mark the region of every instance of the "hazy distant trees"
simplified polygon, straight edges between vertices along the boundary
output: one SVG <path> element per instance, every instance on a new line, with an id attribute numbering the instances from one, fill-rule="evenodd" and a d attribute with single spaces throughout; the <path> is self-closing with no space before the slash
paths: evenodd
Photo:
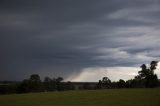
<path id="1" fill-rule="evenodd" d="M 26 79 L 22 81 L 18 88 L 17 92 L 19 93 L 23 93 L 24 92 L 25 93 L 30 92 L 30 81 L 27 79 Z"/>
<path id="2" fill-rule="evenodd" d="M 45 77 L 44 82 L 44 87 L 45 91 L 55 91 L 56 89 L 56 85 L 55 80 L 48 77 Z"/>
<path id="3" fill-rule="evenodd" d="M 54 78 L 52 79 L 48 77 L 45 77 L 44 81 L 44 85 L 45 91 L 57 91 L 55 90 L 59 91 L 64 90 L 64 84 L 62 83 L 63 79 L 62 77 Z"/>
<path id="4" fill-rule="evenodd" d="M 46 77 L 45 78 L 43 83 L 44 85 L 44 90 L 47 91 L 58 91 L 69 90 L 73 90 L 74 89 L 74 85 L 70 82 L 62 82 L 64 79 L 61 77 L 50 79 L 52 78 Z"/>
<path id="5" fill-rule="evenodd" d="M 23 80 L 18 89 L 18 92 L 22 93 L 23 92 L 39 92 L 43 91 L 43 87 L 42 83 L 40 79 L 40 76 L 38 74 L 34 74 L 30 76 L 30 79 L 27 79 Z"/>
<path id="6" fill-rule="evenodd" d="M 64 90 L 74 90 L 75 88 L 73 83 L 69 81 L 65 83 L 63 83 L 64 85 Z"/>
<path id="7" fill-rule="evenodd" d="M 17 91 L 18 83 L 17 82 L 5 81 L 1 81 L 0 83 L 4 83 L 2 84 L 0 84 L 0 94 L 7 94 L 16 93 Z"/>
<path id="8" fill-rule="evenodd" d="M 39 75 L 37 74 L 32 74 L 29 79 L 26 79 L 22 81 L 18 88 L 18 92 L 20 93 L 27 92 L 36 92 L 51 91 L 60 91 L 65 90 L 65 88 L 69 89 L 68 84 L 66 88 L 64 83 L 63 85 L 63 78 L 61 77 L 50 79 L 52 78 L 46 77 L 45 76 L 43 83 L 41 80 Z"/>

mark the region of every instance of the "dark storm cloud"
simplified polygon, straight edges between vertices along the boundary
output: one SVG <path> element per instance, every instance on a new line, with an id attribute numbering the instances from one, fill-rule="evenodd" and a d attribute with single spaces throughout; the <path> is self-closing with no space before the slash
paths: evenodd
<path id="1" fill-rule="evenodd" d="M 66 77 L 73 73 L 79 73 L 81 69 L 88 67 L 115 66 L 134 66 L 159 58 L 158 49 L 160 45 L 156 43 L 160 42 L 159 31 L 160 25 L 159 21 L 160 15 L 159 0 L 113 0 L 109 1 L 103 0 L 49 0 L 45 1 L 41 0 L 28 1 L 16 0 L 15 1 L 9 0 L 2 0 L 0 4 L 0 70 L 0 79 L 10 79 L 19 80 L 33 73 L 38 73 L 43 77 L 47 75 Z"/>

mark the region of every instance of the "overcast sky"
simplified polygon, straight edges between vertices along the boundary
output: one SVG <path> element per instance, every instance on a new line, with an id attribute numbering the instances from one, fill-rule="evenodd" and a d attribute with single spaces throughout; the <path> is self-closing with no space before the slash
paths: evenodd
<path id="1" fill-rule="evenodd" d="M 78 81 L 97 81 L 104 76 L 108 76 L 111 80 L 126 79 L 134 78 L 134 77 L 140 69 L 141 64 L 147 64 L 154 60 L 159 60 L 160 56 L 160 0 L 1 0 L 0 3 L 0 80 L 21 80 L 27 78 L 32 74 L 36 73 L 40 75 L 42 78 L 46 76 L 53 77 L 61 76 L 65 78 L 65 80 Z M 160 75 L 159 71 L 156 72 Z"/>

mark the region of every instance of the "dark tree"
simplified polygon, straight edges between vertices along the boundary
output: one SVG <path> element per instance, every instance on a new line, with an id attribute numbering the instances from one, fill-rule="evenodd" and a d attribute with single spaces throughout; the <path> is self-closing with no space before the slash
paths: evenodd
<path id="1" fill-rule="evenodd" d="M 31 91 L 30 86 L 30 80 L 26 79 L 22 81 L 18 88 L 18 91 L 16 92 L 21 93 L 26 93 Z"/>
<path id="2" fill-rule="evenodd" d="M 64 79 L 61 77 L 59 77 L 55 80 L 58 82 L 62 82 Z"/>
<path id="3" fill-rule="evenodd" d="M 40 77 L 38 74 L 33 74 L 31 75 L 29 81 L 30 79 L 30 88 L 31 92 L 38 92 L 43 91 L 43 87 L 41 82 Z"/>
<path id="4" fill-rule="evenodd" d="M 141 71 L 138 72 L 139 76 L 134 77 L 138 79 L 143 79 L 147 76 L 149 75 L 149 69 L 147 69 L 147 67 L 144 63 L 141 67 Z"/>
<path id="5" fill-rule="evenodd" d="M 158 63 L 158 61 L 152 61 L 150 64 L 151 75 L 152 74 L 154 74 L 154 70 L 155 70 Z"/>
<path id="6" fill-rule="evenodd" d="M 52 79 L 48 77 L 45 77 L 44 82 L 44 87 L 45 91 L 53 91 L 54 89 L 54 87 Z"/>
<path id="7" fill-rule="evenodd" d="M 63 91 L 65 87 L 64 88 L 64 83 L 62 83 L 63 79 L 62 77 L 58 77 L 56 80 L 57 90 L 59 91 Z"/>
<path id="8" fill-rule="evenodd" d="M 97 88 L 111 88 L 111 84 L 112 84 L 110 79 L 107 77 L 103 77 L 101 81 L 100 79 L 98 85 L 97 83 Z"/>
<path id="9" fill-rule="evenodd" d="M 156 74 L 154 74 L 154 70 L 155 70 L 158 63 L 158 61 L 153 61 L 150 63 L 150 67 L 148 69 L 147 67 L 144 63 L 141 67 L 141 71 L 138 72 L 139 75 L 135 77 L 135 80 L 139 79 L 139 82 L 141 82 L 145 83 L 145 87 L 154 87 L 158 86 L 158 79 Z"/>
<path id="10" fill-rule="evenodd" d="M 101 80 L 100 79 L 97 85 L 98 90 L 99 89 L 103 87 L 103 84 Z"/>
<path id="11" fill-rule="evenodd" d="M 51 78 L 47 77 L 45 77 L 44 80 L 44 82 L 51 82 L 53 80 Z"/>
<path id="12" fill-rule="evenodd" d="M 117 82 L 118 88 L 125 88 L 126 86 L 126 82 L 123 80 L 121 79 Z"/>
<path id="13" fill-rule="evenodd" d="M 40 77 L 38 74 L 32 74 L 30 77 L 30 81 L 35 82 L 41 82 Z"/>

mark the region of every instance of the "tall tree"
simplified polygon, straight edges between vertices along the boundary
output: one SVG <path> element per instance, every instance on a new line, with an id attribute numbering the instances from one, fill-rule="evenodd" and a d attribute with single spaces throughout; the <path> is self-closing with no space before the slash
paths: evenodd
<path id="1" fill-rule="evenodd" d="M 158 79 L 156 74 L 154 74 L 154 70 L 155 70 L 158 63 L 158 61 L 152 61 L 150 64 L 149 68 L 147 68 L 147 67 L 144 63 L 141 67 L 141 71 L 138 72 L 139 75 L 134 78 L 139 79 L 141 79 L 141 83 L 143 81 L 145 81 L 145 87 L 154 87 L 158 86 Z"/>
<path id="2" fill-rule="evenodd" d="M 148 70 L 146 65 L 144 64 L 142 65 L 141 66 L 141 71 L 138 72 L 139 76 L 135 77 L 139 79 L 144 79 L 145 77 L 149 75 L 149 70 Z"/>

